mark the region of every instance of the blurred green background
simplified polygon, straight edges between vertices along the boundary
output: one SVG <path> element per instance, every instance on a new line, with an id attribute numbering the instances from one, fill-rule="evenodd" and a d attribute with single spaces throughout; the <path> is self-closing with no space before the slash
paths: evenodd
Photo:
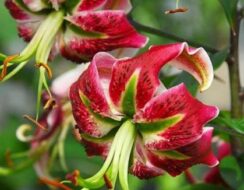
<path id="1" fill-rule="evenodd" d="M 175 0 L 133 0 L 134 7 L 132 14 L 133 18 L 140 23 L 181 37 L 201 44 L 205 44 L 220 50 L 228 47 L 229 33 L 229 27 L 222 8 L 220 4 L 217 0 L 207 0 L 203 1 L 189 0 L 181 0 L 179 4 L 189 8 L 189 11 L 183 14 L 165 15 L 163 11 L 175 8 Z M 0 85 L 0 165 L 5 165 L 5 154 L 6 150 L 11 150 L 11 152 L 20 152 L 28 149 L 28 145 L 20 142 L 16 139 L 15 134 L 16 128 L 24 122 L 22 115 L 27 114 L 34 115 L 35 111 L 35 105 L 36 93 L 35 85 L 37 81 L 34 63 L 29 63 L 21 72 L 9 81 Z M 18 53 L 26 44 L 19 38 L 17 34 L 15 21 L 10 16 L 4 5 L 4 0 L 0 1 L 0 52 L 9 55 Z M 102 162 L 100 158 L 86 158 L 83 148 L 73 139 L 72 135 L 69 135 L 65 148 L 68 163 L 70 168 L 80 168 L 83 175 L 90 175 L 97 171 Z M 39 184 L 37 176 L 32 168 L 27 169 L 7 177 L 0 177 L 0 190 L 27 190 L 48 189 L 44 186 Z M 130 177 L 130 185 L 132 190 L 144 190 L 148 189 L 153 190 L 177 190 L 187 185 L 183 175 L 173 178 L 167 175 L 150 180 L 145 181 L 140 181 L 133 177 Z M 75 65 L 59 57 L 51 64 L 56 76 Z M 162 36 L 156 36 L 151 34 L 147 34 L 150 40 L 148 45 L 168 43 L 173 41 Z M 197 166 L 192 169 L 197 175 L 206 169 L 205 167 Z M 54 172 L 64 174 L 59 167 Z"/>

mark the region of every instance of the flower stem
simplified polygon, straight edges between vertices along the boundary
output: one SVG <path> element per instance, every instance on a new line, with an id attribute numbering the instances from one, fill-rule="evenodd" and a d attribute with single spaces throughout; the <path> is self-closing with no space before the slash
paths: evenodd
<path id="1" fill-rule="evenodd" d="M 233 29 L 235 30 L 230 30 L 230 52 L 227 61 L 229 72 L 231 100 L 231 114 L 232 118 L 236 119 L 240 119 L 243 115 L 242 105 L 243 103 L 241 100 L 240 96 L 241 90 L 240 80 L 239 61 L 239 41 L 240 25 L 242 17 L 240 11 L 237 11 L 236 17 L 234 19 L 234 24 Z M 244 141 L 243 137 L 241 137 L 231 136 L 230 139 L 232 147 L 233 154 L 237 156 L 238 156 L 244 153 Z"/>
<path id="2" fill-rule="evenodd" d="M 128 17 L 128 18 L 133 26 L 138 30 L 143 32 L 159 36 L 164 37 L 170 39 L 174 41 L 181 42 L 186 42 L 192 46 L 197 47 L 202 47 L 207 51 L 211 53 L 217 53 L 218 51 L 218 50 L 214 48 L 207 45 L 202 44 L 177 36 L 173 34 L 168 33 L 164 31 L 147 26 L 143 25 L 144 24 L 139 23 L 132 18 L 130 14 Z"/>

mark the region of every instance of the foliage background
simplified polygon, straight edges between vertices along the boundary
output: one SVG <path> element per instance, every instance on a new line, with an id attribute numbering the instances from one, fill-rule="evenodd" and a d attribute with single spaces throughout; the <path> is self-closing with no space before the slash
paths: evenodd
<path id="1" fill-rule="evenodd" d="M 229 35 L 229 27 L 222 8 L 218 0 L 207 0 L 203 1 L 189 0 L 181 0 L 180 4 L 189 8 L 188 12 L 183 14 L 165 15 L 164 11 L 175 7 L 175 0 L 153 0 L 148 1 L 142 0 L 133 0 L 133 7 L 132 17 L 138 22 L 151 27 L 156 28 L 192 41 L 210 46 L 220 50 L 228 47 Z M 25 114 L 33 115 L 35 108 L 35 94 L 36 90 L 34 87 L 37 81 L 34 64 L 30 64 L 10 81 L 0 85 L 0 165 L 5 164 L 4 154 L 8 148 L 12 152 L 20 152 L 28 149 L 28 145 L 17 140 L 15 136 L 15 130 L 24 121 L 21 116 Z M 4 6 L 4 0 L 0 1 L 0 52 L 10 55 L 20 51 L 25 45 L 23 41 L 17 35 L 15 22 L 10 16 L 7 10 Z M 67 161 L 71 169 L 76 167 L 80 168 L 82 175 L 91 175 L 99 168 L 101 161 L 99 158 L 87 158 L 82 147 L 73 139 L 72 135 L 70 135 L 65 146 Z M 8 177 L 0 177 L 0 188 L 6 190 L 11 190 L 46 189 L 46 187 L 39 184 L 36 174 L 32 168 L 27 169 Z M 167 175 L 146 181 L 140 181 L 133 177 L 130 178 L 131 189 L 136 190 L 136 189 L 165 190 L 176 190 L 186 186 L 187 184 L 183 175 L 173 178 Z M 75 66 L 74 64 L 62 59 L 59 56 L 51 66 L 56 76 L 66 70 Z M 150 39 L 148 46 L 152 44 L 159 44 L 168 43 L 174 41 L 163 36 L 159 36 L 147 34 Z M 244 46 L 244 30 L 242 25 L 241 40 L 241 48 L 240 53 L 243 66 L 244 64 L 244 56 L 243 52 Z M 197 166 L 193 168 L 195 175 L 200 175 L 207 169 L 201 166 Z M 64 174 L 60 167 L 56 167 L 54 173 Z M 244 80 L 243 71 L 244 67 L 242 67 L 242 80 Z M 214 94 L 220 98 L 221 94 Z M 169 84 L 169 80 L 165 80 L 165 82 Z M 225 80 L 226 84 L 229 81 Z M 229 101 L 228 99 L 223 101 Z"/>

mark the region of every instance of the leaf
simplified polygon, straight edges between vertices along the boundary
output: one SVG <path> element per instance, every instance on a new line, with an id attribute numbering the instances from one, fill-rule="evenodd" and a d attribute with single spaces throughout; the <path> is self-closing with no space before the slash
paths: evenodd
<path id="1" fill-rule="evenodd" d="M 243 135 L 244 138 L 244 118 L 237 119 L 231 118 L 231 117 L 230 113 L 225 111 L 221 111 L 219 114 L 219 115 L 216 119 L 211 122 L 211 123 L 216 125 L 219 126 L 226 126 L 232 130 L 234 130 L 234 132 L 239 134 L 240 135 L 238 136 Z M 221 127 L 218 128 L 221 129 Z M 233 135 L 233 132 L 232 133 Z"/>
<path id="2" fill-rule="evenodd" d="M 230 26 L 234 32 L 234 23 L 235 25 L 234 21 L 236 16 L 237 6 L 238 0 L 219 0 L 223 8 L 227 19 L 230 25 Z"/>
<path id="3" fill-rule="evenodd" d="M 238 132 L 241 134 L 244 134 L 244 118 L 240 119 L 238 119 L 234 120 L 234 123 L 232 127 L 233 128 Z"/>
<path id="4" fill-rule="evenodd" d="M 172 87 L 177 85 L 181 83 L 184 83 L 187 87 L 187 88 L 193 96 L 195 96 L 197 92 L 198 86 L 198 84 L 196 80 L 189 74 L 183 71 L 183 72 L 176 76 L 176 78 L 170 83 L 168 87 Z"/>
<path id="5" fill-rule="evenodd" d="M 237 190 L 244 190 L 244 183 L 240 185 L 240 188 L 239 186 Z"/>
<path id="6" fill-rule="evenodd" d="M 0 61 L 5 61 L 3 60 L 7 57 L 5 55 L 0 53 Z"/>
<path id="7" fill-rule="evenodd" d="M 228 49 L 225 49 L 216 53 L 211 56 L 210 57 L 213 64 L 213 69 L 215 70 L 217 69 L 223 64 L 227 57 L 228 53 Z"/>
<path id="8" fill-rule="evenodd" d="M 218 185 L 218 186 L 210 184 L 198 184 L 194 185 L 188 186 L 184 188 L 181 189 L 184 190 L 227 190 L 227 189 Z"/>
<path id="9" fill-rule="evenodd" d="M 231 156 L 228 156 L 221 160 L 219 167 L 220 167 L 220 171 L 221 175 L 226 182 L 232 187 L 235 189 L 237 189 L 237 187 L 239 187 L 242 182 L 242 177 L 243 179 L 242 172 L 240 166 L 237 161 L 235 157 Z"/>

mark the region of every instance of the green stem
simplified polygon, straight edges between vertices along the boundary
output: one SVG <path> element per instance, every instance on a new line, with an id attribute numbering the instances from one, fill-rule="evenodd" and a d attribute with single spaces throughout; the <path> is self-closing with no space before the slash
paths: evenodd
<path id="1" fill-rule="evenodd" d="M 67 171 L 68 169 L 65 159 L 64 144 L 68 131 L 69 130 L 72 118 L 70 119 L 68 119 L 68 120 L 62 127 L 60 135 L 58 139 L 58 143 L 57 143 L 60 161 L 61 166 L 63 169 L 63 170 Z"/>
<path id="2" fill-rule="evenodd" d="M 43 85 L 43 81 L 45 77 L 45 70 L 42 66 L 39 70 L 39 79 L 38 83 L 37 96 L 36 111 L 36 120 L 40 119 L 39 118 L 40 109 L 41 105 L 41 98 Z"/>
<path id="3" fill-rule="evenodd" d="M 147 33 L 170 39 L 174 41 L 181 42 L 186 42 L 192 46 L 197 47 L 202 47 L 206 50 L 211 53 L 217 53 L 218 51 L 218 50 L 214 48 L 207 45 L 201 44 L 184 38 L 177 36 L 173 34 L 168 33 L 164 31 L 160 30 L 147 26 L 143 25 L 144 24 L 139 23 L 132 18 L 130 14 L 128 17 L 131 23 L 137 30 Z"/>
<path id="4" fill-rule="evenodd" d="M 239 60 L 239 37 L 240 29 L 241 17 L 242 19 L 240 12 L 237 11 L 236 18 L 235 16 L 233 30 L 230 30 L 230 51 L 229 56 L 227 59 L 228 66 L 229 70 L 230 88 L 231 98 L 231 114 L 232 118 L 239 119 L 243 116 L 242 103 L 243 105 L 243 103 L 240 97 L 241 89 L 240 81 Z M 244 153 L 244 140 L 242 136 L 242 138 L 234 136 L 230 136 L 231 146 L 232 144 L 232 150 L 234 155 L 238 156 Z"/>

